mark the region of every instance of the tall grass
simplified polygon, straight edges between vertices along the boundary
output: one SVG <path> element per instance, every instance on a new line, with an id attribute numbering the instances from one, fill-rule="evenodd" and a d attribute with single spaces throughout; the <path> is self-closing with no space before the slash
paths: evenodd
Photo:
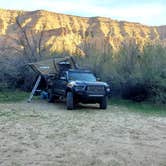
<path id="1" fill-rule="evenodd" d="M 11 102 L 16 102 L 26 100 L 28 97 L 29 93 L 17 90 L 11 90 L 13 91 L 9 90 L 4 90 L 6 91 L 0 91 L 0 103 Z"/>
<path id="2" fill-rule="evenodd" d="M 132 100 L 126 100 L 118 98 L 111 98 L 109 101 L 109 105 L 114 106 L 116 106 L 120 108 L 127 108 L 122 110 L 126 111 L 124 110 L 138 113 L 146 114 L 144 115 L 149 115 L 164 116 L 165 118 L 166 114 L 166 106 L 164 105 L 159 105 L 153 104 L 150 102 L 139 102 L 141 103 L 130 101 Z"/>

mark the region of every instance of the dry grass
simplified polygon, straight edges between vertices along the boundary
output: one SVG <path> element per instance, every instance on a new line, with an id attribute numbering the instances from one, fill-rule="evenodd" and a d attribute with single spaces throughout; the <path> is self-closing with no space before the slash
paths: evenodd
<path id="1" fill-rule="evenodd" d="M 101 110 L 91 106 L 89 107 L 80 107 L 74 111 L 67 111 L 64 104 L 49 104 L 44 101 L 37 100 L 29 104 L 25 102 L 17 103 L 0 104 L 0 165 L 4 166 L 9 165 L 42 165 L 71 166 L 76 165 L 80 166 L 93 165 L 97 166 L 134 165 L 164 165 L 166 162 L 166 129 L 166 118 L 164 117 L 152 115 L 150 116 L 145 116 L 141 113 L 128 111 L 127 107 L 119 106 L 115 104 L 109 106 L 107 110 Z"/>

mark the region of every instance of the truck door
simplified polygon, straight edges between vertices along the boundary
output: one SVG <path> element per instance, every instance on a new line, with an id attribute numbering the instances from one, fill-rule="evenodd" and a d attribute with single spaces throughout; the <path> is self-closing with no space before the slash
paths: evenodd
<path id="1" fill-rule="evenodd" d="M 57 87 L 58 91 L 59 94 L 65 96 L 66 88 L 67 83 L 66 72 L 62 72 L 59 77 L 59 79 L 57 83 L 58 83 Z"/>

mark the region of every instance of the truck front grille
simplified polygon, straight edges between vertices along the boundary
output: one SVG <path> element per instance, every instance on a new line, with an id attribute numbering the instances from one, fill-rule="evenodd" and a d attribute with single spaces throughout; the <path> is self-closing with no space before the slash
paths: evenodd
<path id="1" fill-rule="evenodd" d="M 99 86 L 94 85 L 91 85 L 87 86 L 87 92 L 99 94 L 97 93 L 104 93 L 105 91 L 105 87 L 100 85 L 101 86 L 97 85 Z"/>

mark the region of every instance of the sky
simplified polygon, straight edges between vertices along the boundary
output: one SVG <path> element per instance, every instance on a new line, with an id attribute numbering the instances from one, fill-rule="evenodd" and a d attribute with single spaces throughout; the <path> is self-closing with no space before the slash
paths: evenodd
<path id="1" fill-rule="evenodd" d="M 80 16 L 91 17 L 96 16 L 107 17 L 118 20 L 122 20 L 134 22 L 138 22 L 147 25 L 157 26 L 160 25 L 166 25 L 166 0 L 25 0 L 27 1 L 21 0 L 0 0 L 0 8 L 3 9 L 11 9 L 24 10 L 28 11 L 37 10 L 41 9 L 51 11 L 58 13 L 68 14 Z"/>

